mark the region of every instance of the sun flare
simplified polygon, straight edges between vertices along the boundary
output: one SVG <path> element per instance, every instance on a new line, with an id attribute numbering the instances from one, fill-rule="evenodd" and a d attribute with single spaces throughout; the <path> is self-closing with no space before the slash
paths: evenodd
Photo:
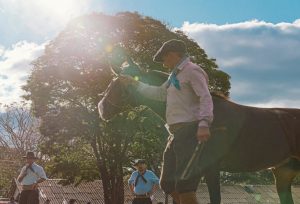
<path id="1" fill-rule="evenodd" d="M 49 20 L 54 20 L 52 19 L 58 20 L 67 21 L 83 13 L 86 8 L 87 3 L 86 2 L 88 1 L 80 0 L 41 0 L 37 1 L 32 1 L 33 6 L 38 12 L 42 12 L 43 14 L 48 16 Z"/>

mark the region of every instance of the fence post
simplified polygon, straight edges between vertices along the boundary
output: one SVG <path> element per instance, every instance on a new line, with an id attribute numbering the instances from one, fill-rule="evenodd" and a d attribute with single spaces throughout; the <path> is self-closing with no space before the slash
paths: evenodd
<path id="1" fill-rule="evenodd" d="M 168 195 L 169 194 L 165 193 L 165 204 L 168 204 Z"/>

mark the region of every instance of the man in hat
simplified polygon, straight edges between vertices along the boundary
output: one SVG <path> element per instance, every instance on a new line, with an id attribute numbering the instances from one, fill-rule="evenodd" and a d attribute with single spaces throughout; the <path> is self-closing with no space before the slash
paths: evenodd
<path id="1" fill-rule="evenodd" d="M 68 204 L 75 204 L 76 203 L 76 199 L 70 199 Z"/>
<path id="2" fill-rule="evenodd" d="M 22 157 L 26 159 L 26 164 L 21 170 L 20 174 L 17 179 L 19 183 L 20 182 L 22 189 L 19 200 L 19 204 L 39 204 L 39 197 L 38 184 L 46 180 L 47 178 L 44 169 L 40 166 L 35 163 L 35 162 L 37 158 L 34 154 L 34 152 L 27 152 L 26 156 Z"/>
<path id="3" fill-rule="evenodd" d="M 199 66 L 193 63 L 188 56 L 186 46 L 184 42 L 180 40 L 173 39 L 164 43 L 155 55 L 153 59 L 155 62 L 162 63 L 165 68 L 172 71 L 167 81 L 160 86 L 152 86 L 136 81 L 132 78 L 127 76 L 122 76 L 121 79 L 124 84 L 135 86 L 138 92 L 144 96 L 155 100 L 166 101 L 166 122 L 171 135 L 163 156 L 163 167 L 160 182 L 161 188 L 167 193 L 171 194 L 177 204 L 198 204 L 195 193 L 201 176 L 199 176 L 185 180 L 180 179 L 198 143 L 207 141 L 210 136 L 210 132 L 209 128 L 213 118 L 213 104 L 211 95 L 208 88 L 209 77 L 204 70 Z"/>
<path id="4" fill-rule="evenodd" d="M 133 166 L 137 169 L 131 175 L 131 176 L 128 181 L 129 186 L 130 190 L 133 194 L 134 195 L 133 204 L 151 204 L 152 202 L 151 197 L 156 189 L 159 183 L 159 179 L 158 178 L 152 171 L 148 170 L 144 159 L 138 159 L 134 161 Z"/>

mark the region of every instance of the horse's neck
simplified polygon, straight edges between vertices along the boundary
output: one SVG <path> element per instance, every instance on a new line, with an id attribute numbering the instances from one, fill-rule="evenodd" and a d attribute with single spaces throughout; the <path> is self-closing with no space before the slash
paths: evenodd
<path id="1" fill-rule="evenodd" d="M 157 114 L 164 120 L 165 120 L 166 107 L 166 103 L 164 102 L 163 102 L 152 100 L 148 98 L 144 97 L 139 94 L 137 94 L 136 97 L 136 101 L 137 105 L 144 105 L 148 107 Z"/>
<path id="2" fill-rule="evenodd" d="M 167 103 L 163 102 L 152 100 L 143 96 L 135 91 L 135 92 L 131 93 L 134 94 L 135 101 L 135 105 L 144 105 L 148 107 L 161 117 L 164 121 L 165 119 L 166 108 L 166 104 Z M 140 78 L 141 82 L 145 83 L 150 85 L 159 86 L 167 80 L 168 76 L 168 74 L 167 73 L 154 70 L 149 70 L 143 77 L 143 74 Z"/>

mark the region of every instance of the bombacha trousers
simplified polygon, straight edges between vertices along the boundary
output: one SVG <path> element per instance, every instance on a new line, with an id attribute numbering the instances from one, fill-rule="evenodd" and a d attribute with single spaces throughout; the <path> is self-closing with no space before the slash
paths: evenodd
<path id="1" fill-rule="evenodd" d="M 39 193 L 38 189 L 34 189 L 36 190 L 23 190 L 20 195 L 19 202 L 19 204 L 39 204 Z"/>
<path id="2" fill-rule="evenodd" d="M 132 204 L 152 204 L 152 202 L 150 198 L 134 198 Z"/>
<path id="3" fill-rule="evenodd" d="M 187 192 L 196 191 L 201 177 L 197 176 L 192 177 L 187 180 L 181 180 L 179 179 L 181 175 L 185 169 L 198 143 L 196 138 L 196 134 L 198 129 L 198 123 L 193 122 L 185 125 L 179 129 L 172 133 L 174 135 L 170 135 L 163 155 L 163 164 L 162 171 L 160 179 L 160 184 L 162 189 L 167 193 L 175 192 L 182 193 Z"/>

